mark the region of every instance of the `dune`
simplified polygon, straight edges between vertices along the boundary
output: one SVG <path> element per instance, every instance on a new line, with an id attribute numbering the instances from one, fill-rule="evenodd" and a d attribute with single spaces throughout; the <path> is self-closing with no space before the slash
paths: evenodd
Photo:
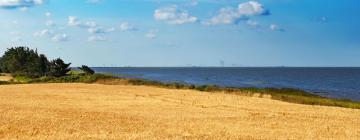
<path id="1" fill-rule="evenodd" d="M 335 107 L 306 105 L 289 103 L 265 98 L 243 96 L 218 93 L 209 93 L 190 90 L 182 90 L 168 89 L 146 86 L 116 85 L 86 84 L 25 84 L 21 85 L 0 85 L 0 139 L 337 139 L 360 139 L 360 110 Z"/>

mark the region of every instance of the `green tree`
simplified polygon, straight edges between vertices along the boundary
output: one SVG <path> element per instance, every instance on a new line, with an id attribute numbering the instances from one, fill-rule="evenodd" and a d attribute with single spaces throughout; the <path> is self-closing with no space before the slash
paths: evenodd
<path id="1" fill-rule="evenodd" d="M 2 68 L 1 70 L 2 62 L 2 57 L 0 57 L 0 73 L 2 73 Z"/>
<path id="2" fill-rule="evenodd" d="M 37 50 L 33 50 L 27 47 L 14 47 L 16 48 L 11 48 L 7 50 L 1 58 L 0 61 L 0 68 L 2 72 L 13 73 L 11 74 L 19 75 L 23 75 L 32 77 L 36 77 L 43 76 L 46 72 L 42 67 L 42 61 L 47 61 L 47 58 L 45 57 L 46 60 L 41 60 L 45 58 L 41 58 L 42 55 L 37 54 Z"/>
<path id="3" fill-rule="evenodd" d="M 60 58 L 53 60 L 50 63 L 46 56 L 42 54 L 38 54 L 36 50 L 31 49 L 27 47 L 15 47 L 13 48 L 9 48 L 0 59 L 0 71 L 3 72 L 10 73 L 14 75 L 21 75 L 30 77 L 51 76 L 59 77 L 67 75 L 65 74 L 70 71 L 69 67 L 71 63 L 67 64 L 62 60 Z"/>
<path id="4" fill-rule="evenodd" d="M 42 72 L 42 75 L 47 75 L 49 71 L 50 63 L 45 55 L 41 54 L 39 57 L 40 68 Z"/>
<path id="5" fill-rule="evenodd" d="M 85 65 L 81 65 L 83 66 L 78 68 L 83 71 L 83 72 L 88 75 L 92 75 L 96 72 L 87 66 Z"/>
<path id="6" fill-rule="evenodd" d="M 56 59 L 51 61 L 49 66 L 49 71 L 48 75 L 51 76 L 58 77 L 65 76 L 71 69 L 68 67 L 72 64 L 70 63 L 66 64 L 62 59 L 58 58 Z"/>

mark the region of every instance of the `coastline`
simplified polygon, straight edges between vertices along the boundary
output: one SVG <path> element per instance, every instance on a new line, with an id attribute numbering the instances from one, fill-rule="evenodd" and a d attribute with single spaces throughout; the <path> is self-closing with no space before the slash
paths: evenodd
<path id="1" fill-rule="evenodd" d="M 244 88 L 248 87 L 263 88 L 286 88 L 299 89 L 318 95 L 325 97 L 339 99 L 347 99 L 360 102 L 359 90 L 360 92 L 360 82 L 358 81 L 360 73 L 360 68 L 348 68 L 350 67 L 338 68 L 312 67 L 193 67 L 149 67 L 105 67 L 107 68 L 97 67 L 93 69 L 98 72 L 109 73 L 114 74 L 119 77 L 126 78 L 141 78 L 151 80 L 166 82 L 175 82 L 199 85 L 217 85 L 221 87 L 237 87 Z"/>
<path id="2" fill-rule="evenodd" d="M 32 84 L 36 83 L 40 84 L 45 83 L 94 83 L 108 85 L 124 85 L 151 86 L 170 89 L 179 89 L 192 90 L 210 93 L 216 93 L 231 94 L 243 96 L 248 96 L 267 97 L 272 99 L 277 100 L 293 103 L 310 105 L 333 106 L 340 107 L 356 109 L 360 109 L 360 102 L 343 99 L 337 99 L 324 97 L 307 92 L 302 90 L 289 88 L 244 88 L 222 87 L 214 85 L 197 85 L 187 84 L 172 82 L 163 82 L 143 79 L 135 78 L 121 78 L 114 76 L 111 74 L 104 74 L 84 75 L 76 71 L 71 71 L 69 75 L 61 77 L 55 78 L 48 77 L 32 78 L 20 76 L 15 77 L 10 81 L 4 81 L 0 82 L 0 85 L 7 84 Z M 9 75 L 7 75 L 8 80 L 9 79 Z"/>
<path id="3" fill-rule="evenodd" d="M 226 87 L 222 87 L 215 85 L 197 85 L 187 84 L 172 82 L 163 82 L 143 79 L 131 78 L 121 78 L 115 77 L 117 78 L 112 78 L 98 79 L 95 83 L 115 85 L 139 85 L 152 86 L 164 88 L 175 89 L 187 89 L 204 92 L 211 93 L 233 94 L 235 95 L 246 96 L 269 97 L 274 100 L 278 100 L 287 102 L 292 103 L 312 105 L 330 106 L 334 106 L 347 108 L 360 109 L 360 102 L 348 100 L 349 99 L 339 99 L 324 97 L 308 92 L 299 89 L 287 88 L 246 88 Z"/>

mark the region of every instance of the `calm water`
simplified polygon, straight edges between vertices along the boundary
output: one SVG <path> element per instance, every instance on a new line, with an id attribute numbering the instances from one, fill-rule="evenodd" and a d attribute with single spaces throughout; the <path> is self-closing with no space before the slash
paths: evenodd
<path id="1" fill-rule="evenodd" d="M 312 92 L 319 95 L 335 98 L 342 98 L 360 101 L 360 68 L 93 68 L 98 72 L 118 74 L 122 77 L 140 78 L 168 82 L 180 82 L 200 85 L 205 84 L 213 84 L 221 86 L 234 87 L 255 87 L 296 88 Z"/>

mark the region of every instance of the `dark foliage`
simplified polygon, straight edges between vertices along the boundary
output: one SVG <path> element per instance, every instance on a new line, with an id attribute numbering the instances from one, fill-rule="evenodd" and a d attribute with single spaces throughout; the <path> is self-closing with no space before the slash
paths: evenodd
<path id="1" fill-rule="evenodd" d="M 95 74 L 95 71 L 88 67 L 89 66 L 83 65 L 81 66 L 83 67 L 79 67 L 80 70 L 84 72 L 84 73 L 88 75 L 92 75 Z"/>
<path id="2" fill-rule="evenodd" d="M 45 55 L 41 54 L 40 53 L 39 60 L 40 66 L 40 70 L 43 72 L 42 75 L 47 75 L 49 71 L 50 63 Z"/>
<path id="3" fill-rule="evenodd" d="M 51 61 L 49 67 L 49 71 L 48 75 L 50 76 L 57 77 L 65 76 L 71 69 L 68 67 L 72 64 L 70 63 L 66 64 L 62 59 L 58 58 L 56 59 Z"/>
<path id="4" fill-rule="evenodd" d="M 31 77 L 38 77 L 45 76 L 51 74 L 58 76 L 62 76 L 65 75 L 64 72 L 68 69 L 69 65 L 65 65 L 61 59 L 57 59 L 53 61 L 50 63 L 45 55 L 41 54 L 38 54 L 37 50 L 33 50 L 27 47 L 15 47 L 13 48 L 9 48 L 0 59 L 0 71 L 6 73 L 10 73 L 14 75 L 19 75 Z M 52 70 L 51 72 L 50 74 L 50 70 Z"/>
<path id="5" fill-rule="evenodd" d="M 36 50 L 33 50 L 26 47 L 17 47 L 15 48 L 11 48 L 7 50 L 1 58 L 0 61 L 0 67 L 1 71 L 18 75 L 26 75 L 32 77 L 37 77 L 41 76 L 47 72 L 41 69 L 43 67 L 41 61 L 42 61 L 40 56 L 37 52 Z"/>

